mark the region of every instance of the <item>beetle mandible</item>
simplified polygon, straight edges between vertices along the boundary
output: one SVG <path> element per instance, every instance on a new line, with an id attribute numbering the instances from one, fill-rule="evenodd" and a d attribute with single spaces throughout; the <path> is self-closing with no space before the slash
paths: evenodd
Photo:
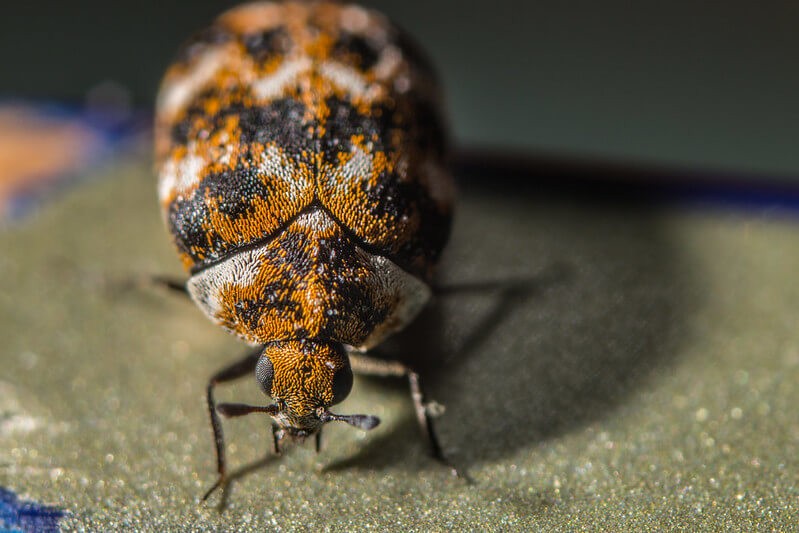
<path id="1" fill-rule="evenodd" d="M 352 4 L 289 1 L 246 4 L 229 10 L 185 45 L 164 77 L 157 101 L 155 146 L 159 197 L 168 230 L 190 276 L 184 289 L 212 321 L 257 347 L 257 351 L 214 375 L 207 385 L 207 399 L 215 441 L 219 479 L 206 496 L 225 482 L 226 463 L 220 414 L 233 417 L 260 411 L 271 416 L 275 451 L 286 437 L 318 437 L 325 422 L 343 421 L 362 429 L 373 429 L 380 421 L 369 415 L 336 415 L 328 409 L 348 396 L 353 383 L 352 370 L 408 377 L 418 419 L 437 459 L 444 459 L 434 434 L 416 373 L 399 362 L 371 358 L 365 353 L 408 324 L 430 299 L 433 271 L 450 233 L 454 187 L 447 165 L 447 137 L 440 109 L 441 91 L 429 62 L 405 34 L 380 14 Z M 262 390 L 274 400 L 269 405 L 215 404 L 214 386 L 254 371 Z"/>

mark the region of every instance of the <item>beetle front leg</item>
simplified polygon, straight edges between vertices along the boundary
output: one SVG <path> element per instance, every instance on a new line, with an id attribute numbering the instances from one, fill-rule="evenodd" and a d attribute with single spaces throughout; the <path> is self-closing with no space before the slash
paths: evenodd
<path id="1" fill-rule="evenodd" d="M 189 298 L 189 293 L 186 285 L 186 281 L 170 277 L 158 275 L 153 275 L 149 277 L 149 282 L 154 285 L 179 293 Z"/>
<path id="2" fill-rule="evenodd" d="M 362 354 L 350 353 L 350 359 L 353 372 L 365 375 L 384 377 L 404 377 L 408 379 L 411 396 L 418 424 L 428 443 L 432 456 L 438 461 L 450 468 L 453 474 L 458 477 L 468 478 L 460 473 L 444 454 L 435 431 L 431 414 L 431 403 L 425 401 L 425 396 L 421 386 L 419 374 L 409 367 L 397 361 L 384 360 L 367 356 Z"/>
<path id="3" fill-rule="evenodd" d="M 217 468 L 219 477 L 215 484 L 206 492 L 202 499 L 204 501 L 218 488 L 225 483 L 227 474 L 223 431 L 214 396 L 214 389 L 216 385 L 237 379 L 254 372 L 259 358 L 263 351 L 263 347 L 258 347 L 240 360 L 220 370 L 211 377 L 207 385 L 206 392 L 207 403 L 211 424 L 213 430 L 217 461 Z"/>

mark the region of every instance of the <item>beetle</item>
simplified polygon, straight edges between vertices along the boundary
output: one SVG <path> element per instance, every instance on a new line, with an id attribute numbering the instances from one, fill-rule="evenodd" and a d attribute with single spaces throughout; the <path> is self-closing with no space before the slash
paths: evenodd
<path id="1" fill-rule="evenodd" d="M 220 414 L 227 417 L 259 412 L 271 415 L 274 450 L 279 454 L 283 440 L 316 436 L 317 450 L 322 425 L 339 420 L 368 431 L 380 422 L 372 415 L 339 415 L 329 409 L 346 398 L 352 387 L 354 373 L 407 376 L 418 420 L 435 458 L 447 463 L 436 438 L 417 372 L 398 361 L 369 356 L 368 351 L 411 322 L 430 299 L 434 270 L 450 234 L 454 194 L 439 84 L 429 61 L 405 33 L 377 12 L 346 3 L 285 1 L 245 4 L 227 11 L 185 45 L 165 75 L 156 103 L 155 148 L 159 198 L 168 231 L 190 277 L 184 290 L 212 321 L 256 347 L 253 353 L 213 375 L 205 389 L 216 450 L 218 479 L 204 498 L 226 482 L 225 446 Z M 214 387 L 253 372 L 263 392 L 273 399 L 267 406 L 215 402 Z"/>

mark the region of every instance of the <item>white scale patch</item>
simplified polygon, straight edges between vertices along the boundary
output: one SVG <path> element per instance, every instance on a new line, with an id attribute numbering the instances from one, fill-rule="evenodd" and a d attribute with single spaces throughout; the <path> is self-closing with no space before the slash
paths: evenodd
<path id="1" fill-rule="evenodd" d="M 222 155 L 217 158 L 217 162 L 222 165 L 230 165 L 232 156 L 234 152 L 233 147 L 230 143 L 229 135 L 224 131 L 219 138 L 218 143 L 223 146 L 223 151 Z"/>
<path id="2" fill-rule="evenodd" d="M 186 156 L 178 161 L 168 160 L 162 167 L 159 174 L 159 183 L 158 187 L 159 199 L 164 202 L 171 198 L 173 194 L 181 195 L 185 194 L 195 189 L 199 184 L 203 170 L 206 164 L 204 159 L 194 154 L 193 146 L 190 145 Z"/>
<path id="3" fill-rule="evenodd" d="M 358 147 L 354 147 L 352 153 L 352 157 L 343 165 L 337 168 L 328 176 L 327 181 L 328 187 L 334 190 L 346 190 L 352 186 L 354 182 L 365 181 L 369 179 L 373 171 L 373 156 Z"/>
<path id="4" fill-rule="evenodd" d="M 317 66 L 317 70 L 320 75 L 355 98 L 367 101 L 373 101 L 381 97 L 385 91 L 384 87 L 379 83 L 370 83 L 363 74 L 356 69 L 344 64 L 333 61 L 327 61 Z M 251 85 L 253 95 L 259 99 L 269 101 L 281 97 L 289 87 L 299 84 L 299 79 L 314 67 L 310 58 L 305 57 L 284 63 L 273 73 L 253 81 Z M 393 77 L 402 62 L 402 55 L 397 47 L 388 47 L 381 55 L 379 60 L 375 67 L 375 74 L 378 80 L 384 81 Z"/>
<path id="5" fill-rule="evenodd" d="M 206 159 L 195 155 L 196 149 L 193 143 L 187 147 L 187 156 L 177 161 L 170 160 L 163 164 L 159 174 L 159 197 L 162 202 L 166 201 L 176 195 L 185 195 L 195 189 L 202 179 L 206 165 Z M 292 198 L 299 197 L 302 192 L 308 186 L 307 182 L 297 179 L 297 174 L 294 170 L 294 163 L 274 146 L 268 146 L 260 158 L 258 169 L 262 175 L 278 178 L 290 185 L 289 194 Z M 217 159 L 218 163 L 229 165 L 233 152 L 232 146 L 225 144 L 224 152 Z"/>
<path id="6" fill-rule="evenodd" d="M 402 62 L 403 57 L 401 51 L 394 45 L 388 46 L 382 51 L 378 61 L 373 68 L 373 70 L 377 78 L 383 80 L 388 80 L 394 76 Z"/>
<path id="7" fill-rule="evenodd" d="M 359 34 L 366 32 L 370 26 L 371 18 L 368 12 L 360 6 L 352 5 L 344 7 L 341 11 L 341 16 L 340 20 L 342 28 L 350 33 Z"/>
<path id="8" fill-rule="evenodd" d="M 308 181 L 299 177 L 300 173 L 296 171 L 296 167 L 292 160 L 280 151 L 280 149 L 273 145 L 268 145 L 258 161 L 258 171 L 261 176 L 276 178 L 285 183 L 289 186 L 288 194 L 291 199 L 295 199 L 300 197 L 303 191 L 307 189 L 310 185 Z"/>
<path id="9" fill-rule="evenodd" d="M 272 100 L 281 96 L 285 93 L 286 88 L 297 84 L 298 78 L 312 67 L 312 62 L 307 56 L 302 58 L 285 62 L 273 73 L 253 81 L 251 85 L 252 91 L 257 98 L 267 100 Z"/>
<path id="10" fill-rule="evenodd" d="M 319 71 L 322 76 L 326 78 L 339 88 L 343 90 L 356 99 L 363 99 L 367 101 L 372 101 L 380 96 L 383 91 L 383 87 L 379 84 L 369 83 L 365 77 L 357 70 L 349 66 L 337 62 L 330 61 L 322 63 L 319 67 Z"/>
<path id="11" fill-rule="evenodd" d="M 252 250 L 248 250 L 232 256 L 226 260 L 191 277 L 187 283 L 187 289 L 192 298 L 208 317 L 217 322 L 219 314 L 222 310 L 221 290 L 228 285 L 248 286 L 254 283 L 262 261 L 263 247 Z"/>
<path id="12" fill-rule="evenodd" d="M 300 227 L 310 228 L 315 231 L 321 232 L 326 230 L 335 224 L 335 221 L 330 218 L 324 211 L 317 209 L 307 213 L 304 213 L 297 218 L 295 222 Z"/>
<path id="13" fill-rule="evenodd" d="M 226 48 L 210 48 L 200 56 L 184 75 L 168 82 L 161 90 L 157 99 L 156 107 L 158 115 L 173 116 L 180 112 L 203 87 L 210 81 L 223 66 L 228 52 Z"/>

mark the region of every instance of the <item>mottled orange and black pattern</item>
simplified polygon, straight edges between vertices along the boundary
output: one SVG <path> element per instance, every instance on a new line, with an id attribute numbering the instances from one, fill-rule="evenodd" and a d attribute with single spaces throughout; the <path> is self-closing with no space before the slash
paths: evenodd
<path id="1" fill-rule="evenodd" d="M 217 323 L 254 344 L 281 339 L 322 339 L 354 346 L 372 346 L 400 327 L 420 309 L 429 296 L 429 289 L 420 281 L 405 273 L 386 259 L 366 252 L 356 245 L 341 226 L 323 208 L 311 206 L 265 245 L 238 254 L 193 276 L 189 283 L 190 292 L 201 307 L 209 312 Z"/>
<path id="2" fill-rule="evenodd" d="M 278 237 L 299 213 L 313 203 L 330 212 L 352 244 L 389 259 L 407 271 L 427 281 L 450 232 L 452 182 L 446 167 L 446 140 L 439 109 L 439 93 L 431 68 L 407 37 L 381 15 L 358 7 L 328 3 L 265 3 L 248 4 L 228 12 L 188 44 L 166 76 L 158 100 L 156 147 L 160 198 L 171 233 L 188 269 L 196 273 L 238 252 Z"/>

